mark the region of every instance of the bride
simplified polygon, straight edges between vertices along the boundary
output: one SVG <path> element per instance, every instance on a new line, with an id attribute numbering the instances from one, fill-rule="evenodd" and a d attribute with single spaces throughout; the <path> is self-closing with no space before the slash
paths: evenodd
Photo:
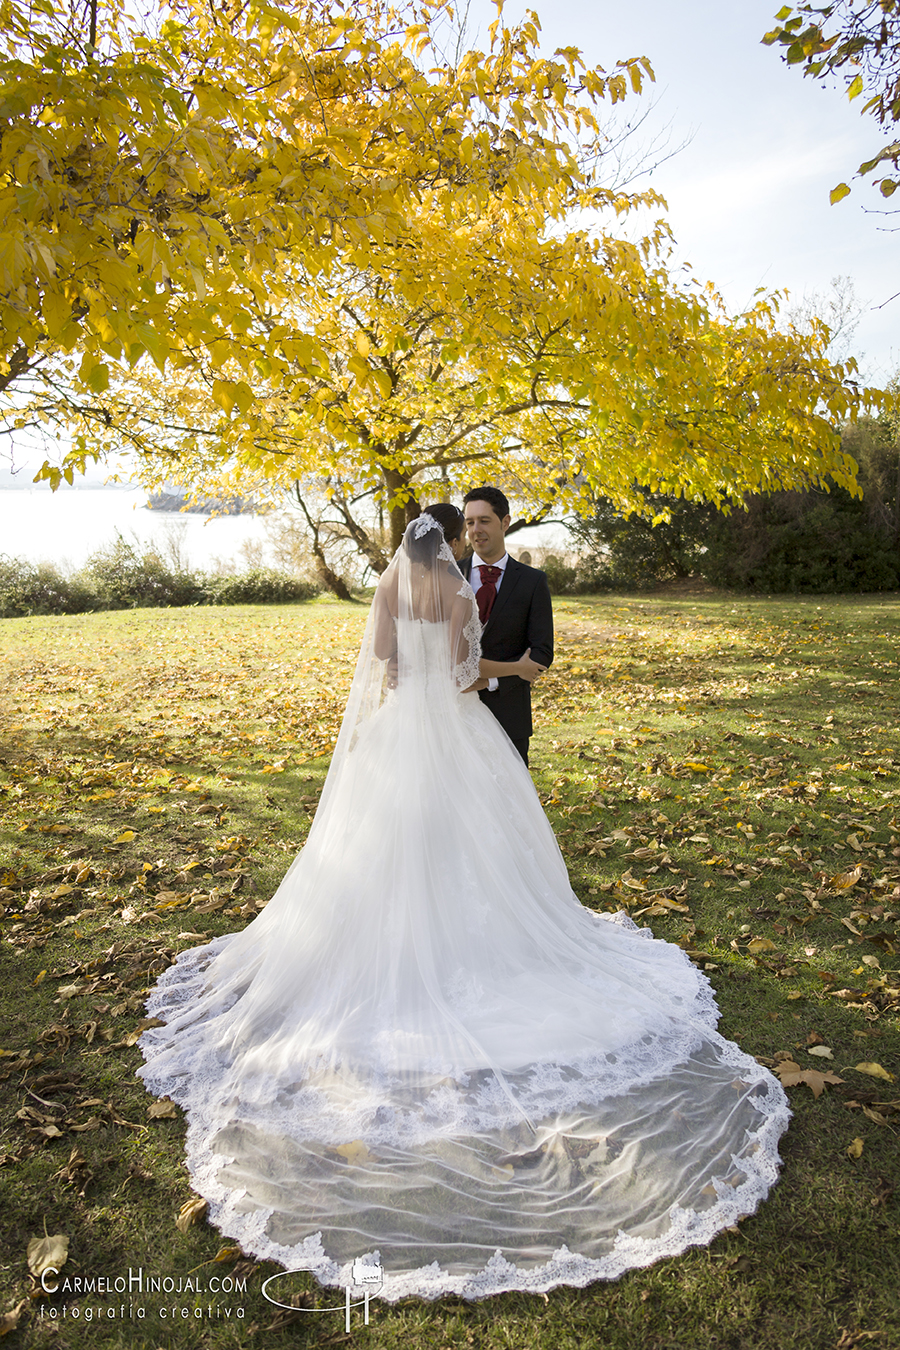
<path id="1" fill-rule="evenodd" d="M 487 674 L 535 676 L 536 664 L 480 662 L 480 625 L 473 594 L 456 566 L 463 516 L 444 503 L 413 522 L 377 589 L 334 757 L 308 841 L 265 910 L 248 928 L 182 954 L 151 995 L 147 1011 L 165 1022 L 142 1037 L 145 1085 L 183 1105 L 188 1117 L 187 1160 L 194 1189 L 209 1201 L 211 1220 L 248 1252 L 344 1285 L 354 1259 L 376 1255 L 385 1271 L 382 1298 L 465 1296 L 586 1284 L 703 1244 L 756 1208 L 778 1176 L 777 1142 L 790 1117 L 783 1089 L 765 1069 L 716 1032 L 717 1009 L 709 983 L 680 950 L 619 916 L 597 915 L 579 904 L 526 767 L 495 719 L 472 691 Z"/>

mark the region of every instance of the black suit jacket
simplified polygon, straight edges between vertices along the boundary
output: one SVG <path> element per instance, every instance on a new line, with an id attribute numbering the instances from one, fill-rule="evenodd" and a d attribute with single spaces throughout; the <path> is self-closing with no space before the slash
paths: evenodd
<path id="1" fill-rule="evenodd" d="M 482 634 L 482 655 L 489 660 L 515 661 L 530 647 L 533 660 L 549 667 L 553 658 L 553 624 L 551 598 L 545 573 L 509 558 L 491 614 Z M 531 685 L 517 676 L 501 677 L 496 691 L 481 690 L 479 696 L 513 740 L 524 740 L 532 735 Z M 463 575 L 470 581 L 472 560 L 470 556 L 459 563 Z"/>

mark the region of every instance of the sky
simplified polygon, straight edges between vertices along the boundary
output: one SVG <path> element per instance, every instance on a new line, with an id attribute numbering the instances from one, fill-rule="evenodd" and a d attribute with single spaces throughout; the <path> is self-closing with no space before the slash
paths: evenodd
<path id="1" fill-rule="evenodd" d="M 885 141 L 874 118 L 860 115 L 861 99 L 851 106 L 840 83 L 823 86 L 783 63 L 778 48 L 761 45 L 762 35 L 773 27 L 779 0 L 635 0 L 614 4 L 607 0 L 532 0 L 532 5 L 509 0 L 503 11 L 507 24 L 535 8 L 541 21 L 544 50 L 573 45 L 581 48 L 587 63 L 611 69 L 618 60 L 647 55 L 657 79 L 633 105 L 655 104 L 636 139 L 653 140 L 649 129 L 668 130 L 670 147 L 685 147 L 633 187 L 652 187 L 667 199 L 669 223 L 676 241 L 676 262 L 689 262 L 698 278 L 713 281 L 734 313 L 748 305 L 758 287 L 791 292 L 790 304 L 814 293 L 828 294 L 834 276 L 850 276 L 865 308 L 852 345 L 864 374 L 874 384 L 887 379 L 900 367 L 900 297 L 885 305 L 900 288 L 900 233 L 900 221 L 878 213 L 886 203 L 867 181 L 852 181 L 853 171 Z M 495 12 L 488 0 L 471 0 L 469 23 L 484 34 Z M 852 194 L 834 207 L 829 204 L 829 190 L 844 180 L 851 184 Z"/>

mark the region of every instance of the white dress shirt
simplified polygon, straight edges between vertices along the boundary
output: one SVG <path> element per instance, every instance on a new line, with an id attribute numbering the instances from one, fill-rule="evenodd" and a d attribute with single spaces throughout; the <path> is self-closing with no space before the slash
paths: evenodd
<path id="1" fill-rule="evenodd" d="M 482 585 L 481 574 L 478 569 L 482 566 L 489 565 L 500 568 L 500 574 L 495 583 L 495 588 L 498 593 L 503 581 L 505 573 L 505 569 L 509 559 L 508 553 L 504 553 L 501 559 L 492 564 L 485 564 L 476 553 L 473 553 L 470 580 L 471 587 L 476 596 Z M 490 677 L 487 686 L 489 692 L 495 691 L 498 687 L 498 677 Z"/>

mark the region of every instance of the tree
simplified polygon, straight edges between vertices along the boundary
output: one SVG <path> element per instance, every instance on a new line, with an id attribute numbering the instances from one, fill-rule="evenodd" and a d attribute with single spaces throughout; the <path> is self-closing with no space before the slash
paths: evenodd
<path id="1" fill-rule="evenodd" d="M 33 397 L 63 384 L 86 418 L 106 419 L 102 398 L 111 382 L 149 358 L 159 367 L 189 364 L 199 352 L 208 366 L 229 365 L 240 374 L 263 361 L 292 362 L 300 345 L 313 363 L 320 356 L 314 334 L 270 330 L 263 353 L 245 339 L 255 309 L 279 304 L 283 260 L 289 277 L 322 275 L 346 258 L 371 262 L 386 250 L 398 260 L 417 195 L 439 186 L 445 210 L 471 206 L 489 192 L 544 191 L 551 202 L 576 171 L 572 153 L 553 127 L 592 118 L 579 99 L 619 98 L 645 75 L 641 62 L 628 62 L 611 74 L 582 70 L 574 58 L 553 62 L 529 60 L 523 40 L 505 30 L 484 58 L 430 74 L 424 61 L 436 16 L 446 15 L 448 6 L 393 8 L 380 0 L 296 0 L 292 3 L 178 0 L 141 19 L 118 0 L 42 0 L 37 6 L 2 0 L 5 49 L 0 60 L 0 381 L 14 427 L 23 390 Z M 251 395 L 239 377 L 220 387 L 240 405 Z M 87 438 L 63 471 L 76 472 Z"/>
<path id="2" fill-rule="evenodd" d="M 861 111 L 871 113 L 890 135 L 892 125 L 900 121 L 900 0 L 836 0 L 823 6 L 807 3 L 784 6 L 777 14 L 778 26 L 764 36 L 763 43 L 783 46 L 786 63 L 802 65 L 804 74 L 823 81 L 834 75 L 844 79 L 850 100 L 866 95 Z M 884 197 L 891 197 L 900 184 L 887 170 L 900 168 L 900 139 L 893 138 L 872 157 L 859 166 L 858 175 L 882 174 L 874 180 Z M 844 182 L 832 189 L 831 203 L 839 201 L 852 190 Z"/>
<path id="3" fill-rule="evenodd" d="M 417 30 L 432 106 L 417 113 L 401 137 L 410 180 L 423 154 L 430 167 L 405 194 L 403 216 L 387 231 L 368 216 L 366 238 L 347 238 L 335 222 L 328 257 L 314 266 L 303 240 L 289 240 L 272 253 L 230 317 L 230 342 L 196 341 L 171 349 L 164 380 L 145 362 L 119 364 L 101 398 L 85 398 L 83 373 L 73 370 L 19 415 L 66 420 L 77 435 L 64 467 L 77 468 L 87 455 L 126 445 L 135 451 L 148 484 L 167 478 L 208 491 L 291 490 L 318 482 L 372 566 L 380 570 L 422 494 L 500 478 L 536 511 L 578 509 L 602 494 L 626 510 L 647 511 L 647 491 L 721 502 L 731 495 L 835 479 L 852 488 L 853 468 L 832 428 L 861 404 L 852 369 L 827 361 L 825 327 L 813 322 L 805 333 L 779 326 L 776 301 L 762 298 L 743 315 L 729 317 L 714 292 L 676 284 L 666 270 L 667 230 L 659 221 L 636 243 L 617 234 L 616 222 L 635 207 L 660 205 L 653 193 L 630 195 L 603 187 L 599 103 L 623 95 L 625 76 L 586 70 L 573 48 L 539 60 L 535 21 L 507 30 L 498 17 L 488 50 L 441 59 L 434 27 Z M 389 512 L 391 540 L 377 539 L 356 507 L 362 500 Z M 432 134 L 446 123 L 453 154 L 435 166 Z M 628 65 L 631 84 L 640 85 L 640 66 Z"/>
<path id="4" fill-rule="evenodd" d="M 346 268 L 312 285 L 294 283 L 292 311 L 260 312 L 249 335 L 291 318 L 295 332 L 313 331 L 326 358 L 313 367 L 302 353 L 276 377 L 257 376 L 246 409 L 221 405 L 221 386 L 214 370 L 132 382 L 116 391 L 109 441 L 135 447 L 148 485 L 168 478 L 216 492 L 290 490 L 295 482 L 323 481 L 334 511 L 378 571 L 422 497 L 499 477 L 536 511 L 579 509 L 596 494 L 613 498 L 619 508 L 648 510 L 641 489 L 720 501 L 727 495 L 823 481 L 829 473 L 852 485 L 852 461 L 842 456 L 832 425 L 860 400 L 846 369 L 827 362 L 821 324 L 804 333 L 779 330 L 775 309 L 764 301 L 732 322 L 711 296 L 674 287 L 652 253 L 660 239 L 644 240 L 644 250 L 608 235 L 591 240 L 581 230 L 542 236 L 539 221 L 497 208 L 449 225 L 426 204 L 416 271 L 421 278 L 415 298 L 403 296 L 386 272 Z M 391 540 L 381 545 L 354 507 L 378 502 L 391 513 Z"/>

